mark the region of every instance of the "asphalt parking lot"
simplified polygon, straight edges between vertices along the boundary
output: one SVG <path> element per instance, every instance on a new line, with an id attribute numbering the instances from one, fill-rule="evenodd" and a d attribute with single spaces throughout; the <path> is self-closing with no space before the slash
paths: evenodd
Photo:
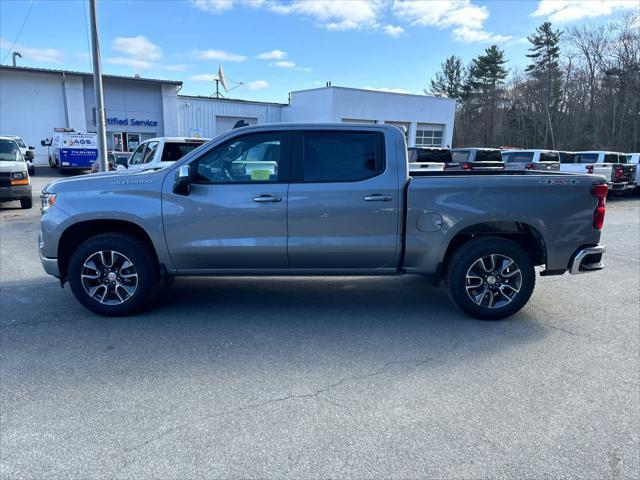
<path id="1" fill-rule="evenodd" d="M 19 210 L 19 204 L 0 205 L 0 478 L 330 478 L 493 478 L 497 477 L 638 478 L 640 470 L 640 197 L 609 199 L 603 241 L 608 247 L 605 271 L 590 275 L 537 278 L 537 287 L 529 304 L 518 315 L 501 322 L 481 322 L 464 316 L 452 304 L 445 293 L 419 278 L 263 278 L 179 279 L 146 314 L 128 318 L 101 318 L 88 312 L 40 266 L 36 244 L 39 217 L 38 202 L 31 211 Z M 57 174 L 42 167 L 34 178 L 34 195 Z"/>

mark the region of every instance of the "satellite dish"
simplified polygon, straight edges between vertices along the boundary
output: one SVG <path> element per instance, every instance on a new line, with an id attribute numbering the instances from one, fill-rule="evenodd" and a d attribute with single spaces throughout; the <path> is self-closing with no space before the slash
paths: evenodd
<path id="1" fill-rule="evenodd" d="M 226 80 L 222 66 L 219 63 L 218 78 L 220 82 L 226 93 L 227 91 L 228 93 L 228 88 Z"/>

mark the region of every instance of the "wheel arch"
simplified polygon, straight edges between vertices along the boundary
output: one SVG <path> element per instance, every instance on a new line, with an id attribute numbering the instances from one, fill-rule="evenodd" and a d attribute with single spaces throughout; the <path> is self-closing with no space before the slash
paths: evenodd
<path id="1" fill-rule="evenodd" d="M 493 221 L 474 224 L 463 228 L 453 235 L 448 245 L 440 269 L 440 278 L 447 270 L 448 263 L 452 256 L 463 244 L 475 238 L 490 236 L 509 239 L 522 247 L 524 251 L 528 253 L 534 266 L 544 265 L 547 261 L 547 247 L 543 236 L 538 229 L 527 223 L 516 221 Z"/>
<path id="2" fill-rule="evenodd" d="M 60 271 L 60 277 L 62 281 L 67 279 L 69 261 L 75 249 L 86 240 L 95 236 L 107 233 L 118 233 L 133 236 L 143 243 L 150 250 L 152 257 L 159 268 L 161 266 L 153 243 L 150 237 L 142 227 L 130 221 L 124 220 L 100 219 L 83 221 L 73 224 L 66 228 L 62 234 L 58 243 L 58 264 Z"/>

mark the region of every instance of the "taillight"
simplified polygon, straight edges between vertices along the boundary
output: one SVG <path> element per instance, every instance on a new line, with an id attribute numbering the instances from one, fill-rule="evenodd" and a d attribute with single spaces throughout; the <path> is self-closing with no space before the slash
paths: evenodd
<path id="1" fill-rule="evenodd" d="M 594 168 L 594 166 L 592 165 L 587 165 L 586 168 L 587 173 L 589 174 L 593 174 Z"/>
<path id="2" fill-rule="evenodd" d="M 617 179 L 618 179 L 622 178 L 623 172 L 623 168 L 620 166 L 619 165 L 616 169 L 616 171 L 615 175 Z"/>
<path id="3" fill-rule="evenodd" d="M 525 169 L 530 170 L 532 170 L 534 166 L 532 163 L 529 163 L 525 165 Z"/>
<path id="4" fill-rule="evenodd" d="M 471 170 L 472 168 L 471 164 L 469 163 L 465 163 L 462 165 L 462 169 L 465 170 Z"/>
<path id="5" fill-rule="evenodd" d="M 593 185 L 591 191 L 592 195 L 596 197 L 598 201 L 598 203 L 594 212 L 593 221 L 593 228 L 597 230 L 601 230 L 602 229 L 605 216 L 605 208 L 606 198 L 608 191 L 608 184 L 600 184 L 598 185 Z"/>

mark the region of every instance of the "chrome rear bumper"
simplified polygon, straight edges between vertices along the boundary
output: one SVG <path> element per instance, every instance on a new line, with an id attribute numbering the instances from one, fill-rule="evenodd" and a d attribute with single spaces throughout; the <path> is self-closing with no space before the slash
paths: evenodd
<path id="1" fill-rule="evenodd" d="M 570 274 L 580 274 L 601 270 L 605 267 L 602 261 L 602 256 L 606 250 L 606 246 L 602 245 L 597 245 L 599 246 L 585 248 L 578 250 L 574 255 L 571 262 L 569 270 Z"/>

